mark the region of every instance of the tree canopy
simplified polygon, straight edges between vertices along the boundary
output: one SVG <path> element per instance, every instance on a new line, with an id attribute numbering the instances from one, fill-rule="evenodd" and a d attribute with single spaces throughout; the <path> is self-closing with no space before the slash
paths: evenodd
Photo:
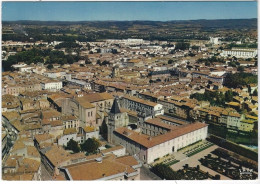
<path id="1" fill-rule="evenodd" d="M 65 149 L 72 150 L 74 153 L 78 153 L 80 150 L 78 143 L 72 139 L 71 138 L 69 142 L 68 142 L 66 147 L 65 148 Z"/>
<path id="2" fill-rule="evenodd" d="M 33 63 L 37 63 L 39 62 L 47 64 L 61 64 L 61 65 L 69 63 L 69 64 L 73 64 L 73 63 L 78 61 L 79 60 L 79 56 L 65 55 L 64 52 L 60 51 L 47 49 L 48 50 L 42 50 L 34 48 L 32 49 L 27 51 L 23 51 L 16 54 L 12 56 L 9 56 L 7 60 L 3 62 L 3 67 L 5 71 L 9 71 L 12 70 L 11 66 L 20 62 L 23 62 L 29 65 L 29 64 Z"/>
<path id="3" fill-rule="evenodd" d="M 81 150 L 85 151 L 89 153 L 95 153 L 93 152 L 97 151 L 98 147 L 101 145 L 99 141 L 97 139 L 93 138 L 88 138 L 84 143 L 79 146 L 81 146 Z"/>
<path id="4" fill-rule="evenodd" d="M 226 92 L 225 95 L 221 92 L 215 91 L 216 92 L 205 91 L 204 94 L 196 93 L 193 94 L 189 97 L 192 98 L 197 99 L 199 101 L 206 101 L 210 102 L 211 105 L 224 106 L 225 106 L 225 102 L 229 102 L 232 101 L 234 94 L 230 90 Z"/>
<path id="5" fill-rule="evenodd" d="M 202 58 L 198 59 L 197 62 L 198 63 L 206 63 L 204 64 L 208 66 L 213 64 L 213 62 L 216 62 L 225 63 L 224 59 L 222 58 L 218 58 L 214 56 L 210 57 L 212 58 L 205 58 L 207 59 Z"/>
<path id="6" fill-rule="evenodd" d="M 66 48 L 71 48 L 69 49 L 74 48 L 79 48 L 80 46 L 80 45 L 72 41 L 67 41 L 63 42 L 55 46 L 55 49 Z"/>
<path id="7" fill-rule="evenodd" d="M 189 49 L 190 45 L 190 43 L 186 42 L 177 42 L 176 45 L 175 50 L 184 50 Z"/>
<path id="8" fill-rule="evenodd" d="M 254 75 L 250 73 L 246 73 L 242 72 L 241 73 L 237 73 L 233 74 L 229 73 L 227 74 L 225 80 L 224 85 L 230 88 L 236 88 L 240 86 L 243 86 L 254 83 L 254 84 L 257 83 L 257 75 Z"/>

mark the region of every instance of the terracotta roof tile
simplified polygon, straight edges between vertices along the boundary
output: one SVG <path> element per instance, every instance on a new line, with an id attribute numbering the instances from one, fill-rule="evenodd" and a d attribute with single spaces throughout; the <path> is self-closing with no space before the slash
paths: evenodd
<path id="1" fill-rule="evenodd" d="M 52 127 L 61 126 L 63 125 L 63 122 L 61 120 L 57 120 L 55 121 L 51 121 L 50 123 Z"/>
<path id="2" fill-rule="evenodd" d="M 191 132 L 202 128 L 208 126 L 207 124 L 197 122 L 197 123 L 188 124 L 186 125 L 180 126 L 176 129 L 168 132 L 167 133 L 150 138 L 149 136 L 142 134 L 140 134 L 134 131 L 128 129 L 124 127 L 119 128 L 115 130 L 115 132 L 126 138 L 138 143 L 147 148 L 149 148 L 167 141 L 186 134 Z"/>
<path id="3" fill-rule="evenodd" d="M 122 173 L 124 176 L 125 172 L 131 173 L 136 171 L 133 168 L 128 165 L 118 162 L 115 160 L 107 159 L 103 159 L 101 163 L 99 163 L 96 161 L 89 161 L 65 167 L 69 172 L 73 180 L 95 180 L 110 176 L 111 176 Z M 84 175 L 81 173 L 85 173 Z M 123 163 L 123 158 L 122 161 Z"/>
<path id="4" fill-rule="evenodd" d="M 46 152 L 45 155 L 50 161 L 54 166 L 57 166 L 63 162 L 67 161 L 71 159 L 69 155 L 71 155 L 62 148 L 55 145 L 51 147 L 51 149 Z"/>
<path id="5" fill-rule="evenodd" d="M 135 97 L 127 95 L 124 95 L 123 98 L 125 98 L 129 100 L 134 101 L 139 103 L 148 105 L 149 106 L 153 106 L 153 107 L 157 105 L 157 103 L 152 102 L 145 100 Z"/>
<path id="6" fill-rule="evenodd" d="M 38 134 L 34 136 L 36 137 L 35 138 L 38 143 L 40 143 L 46 141 L 50 139 L 53 139 L 54 138 L 53 135 L 49 134 Z"/>
<path id="7" fill-rule="evenodd" d="M 34 173 L 33 174 L 31 173 L 24 173 L 26 174 L 22 173 L 18 174 L 17 173 L 13 173 L 11 174 L 3 174 L 3 177 L 2 175 L 3 180 L 6 180 L 15 181 L 13 180 L 18 181 L 31 181 L 33 179 Z"/>
<path id="8" fill-rule="evenodd" d="M 85 96 L 81 96 L 83 97 L 77 97 L 76 99 L 79 104 L 83 107 L 87 109 L 91 108 L 95 108 L 95 106 L 88 101 L 90 99 Z"/>

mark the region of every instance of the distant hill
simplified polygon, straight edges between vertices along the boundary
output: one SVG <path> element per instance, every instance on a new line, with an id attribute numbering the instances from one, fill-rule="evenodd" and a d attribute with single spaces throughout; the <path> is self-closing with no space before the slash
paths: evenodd
<path id="1" fill-rule="evenodd" d="M 178 41 L 181 40 L 208 40 L 210 36 L 219 36 L 223 37 L 228 41 L 237 41 L 242 39 L 240 38 L 248 38 L 257 39 L 257 18 L 253 19 L 230 19 L 208 20 L 186 20 L 164 21 L 87 21 L 32 21 L 28 20 L 18 21 L 3 21 L 2 24 L 3 29 L 2 30 L 3 40 L 14 40 L 19 41 L 42 40 L 50 42 L 55 40 L 60 41 L 96 41 L 106 39 L 116 39 L 139 38 L 150 40 Z"/>
<path id="2" fill-rule="evenodd" d="M 192 25 L 198 25 L 202 27 L 209 28 L 209 27 L 216 28 L 230 28 L 228 29 L 237 28 L 245 28 L 243 27 L 252 28 L 257 28 L 257 20 L 258 19 L 255 18 L 251 19 L 226 19 L 208 20 L 204 19 L 200 20 L 184 20 L 162 21 L 33 21 L 29 20 L 13 21 L 2 21 L 3 26 L 4 25 L 16 24 L 25 25 L 43 25 L 50 26 L 54 25 L 58 26 L 79 25 L 87 25 L 92 27 L 103 28 L 114 26 L 118 27 L 120 29 L 126 29 L 134 25 L 145 25 L 159 27 L 162 25 L 174 26 L 175 25 L 185 25 L 183 24 Z"/>

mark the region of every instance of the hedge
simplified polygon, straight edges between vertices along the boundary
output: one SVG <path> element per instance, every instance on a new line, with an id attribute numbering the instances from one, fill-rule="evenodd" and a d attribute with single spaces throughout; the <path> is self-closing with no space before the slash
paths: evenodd
<path id="1" fill-rule="evenodd" d="M 181 160 L 174 160 L 172 161 L 167 163 L 164 165 L 170 166 L 175 164 L 179 162 Z"/>
<path id="2" fill-rule="evenodd" d="M 212 144 L 208 145 L 207 146 L 200 149 L 196 150 L 193 152 L 189 154 L 186 155 L 189 157 L 190 157 L 208 148 L 214 145 Z"/>
<path id="3" fill-rule="evenodd" d="M 226 149 L 234 152 L 238 154 L 253 160 L 256 161 L 258 161 L 258 153 L 248 149 L 244 147 L 242 147 L 237 144 L 214 135 L 212 135 L 207 139 L 211 142 L 212 142 L 217 145 Z"/>

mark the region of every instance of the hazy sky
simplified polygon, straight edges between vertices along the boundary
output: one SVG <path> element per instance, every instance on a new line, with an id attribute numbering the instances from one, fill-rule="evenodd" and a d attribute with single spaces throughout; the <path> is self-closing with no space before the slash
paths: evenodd
<path id="1" fill-rule="evenodd" d="M 2 20 L 44 20 L 73 21 L 96 20 L 157 20 L 161 21 L 174 20 L 184 20 L 207 19 L 227 19 L 250 18 L 257 18 L 257 2 L 2 2 Z"/>

